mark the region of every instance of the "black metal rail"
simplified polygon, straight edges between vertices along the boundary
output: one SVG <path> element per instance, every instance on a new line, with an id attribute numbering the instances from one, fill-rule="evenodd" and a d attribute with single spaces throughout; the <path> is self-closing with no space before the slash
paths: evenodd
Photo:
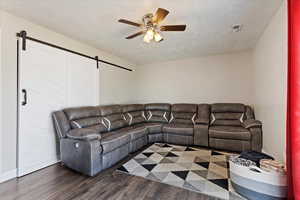
<path id="1" fill-rule="evenodd" d="M 121 66 L 104 60 L 99 59 L 99 57 L 97 56 L 93 57 L 85 54 L 68 49 L 60 46 L 43 41 L 38 39 L 27 36 L 27 32 L 26 31 L 22 31 L 19 33 L 17 33 L 17 37 L 23 38 L 22 39 L 22 49 L 25 50 L 26 50 L 26 40 L 29 40 L 42 44 L 58 49 L 72 53 L 77 55 L 91 59 L 96 61 L 97 63 L 97 68 L 99 68 L 98 62 L 104 63 L 112 66 L 115 67 L 129 71 L 133 71 L 132 69 Z"/>

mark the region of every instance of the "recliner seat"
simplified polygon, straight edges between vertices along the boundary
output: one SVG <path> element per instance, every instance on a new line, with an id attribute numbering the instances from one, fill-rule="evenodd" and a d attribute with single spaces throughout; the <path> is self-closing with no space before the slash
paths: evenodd
<path id="1" fill-rule="evenodd" d="M 104 106 L 70 108 L 59 111 L 53 112 L 53 120 L 55 129 L 60 141 L 60 150 L 62 162 L 68 167 L 85 174 L 92 176 L 118 162 L 129 154 L 138 150 L 149 143 L 160 142 L 170 143 L 184 145 L 195 145 L 220 149 L 237 151 L 250 150 L 261 151 L 262 145 L 262 125 L 260 121 L 255 120 L 254 112 L 251 107 L 240 104 L 178 104 L 155 103 L 149 104 L 112 105 Z"/>
<path id="2" fill-rule="evenodd" d="M 169 124 L 163 126 L 163 133 L 164 142 L 178 144 L 187 145 L 191 145 L 193 144 L 194 122 L 195 118 L 196 120 L 197 105 L 195 104 L 173 104 L 171 107 L 171 112 L 170 117 Z"/>
<path id="3" fill-rule="evenodd" d="M 214 148 L 228 150 L 237 151 L 252 150 L 261 151 L 262 146 L 262 141 L 261 130 L 258 134 L 256 131 L 261 129 L 261 123 L 255 120 L 254 119 L 254 114 L 251 108 L 242 104 L 228 104 L 221 103 L 217 104 L 211 104 L 211 117 L 209 129 L 209 146 Z M 250 122 L 251 126 L 245 125 Z M 256 123 L 256 125 L 253 124 Z"/>
<path id="4" fill-rule="evenodd" d="M 241 126 L 213 126 L 209 128 L 209 131 L 210 137 L 214 138 L 227 139 L 245 140 L 247 141 L 251 139 L 251 136 L 250 131 L 245 128 Z"/>

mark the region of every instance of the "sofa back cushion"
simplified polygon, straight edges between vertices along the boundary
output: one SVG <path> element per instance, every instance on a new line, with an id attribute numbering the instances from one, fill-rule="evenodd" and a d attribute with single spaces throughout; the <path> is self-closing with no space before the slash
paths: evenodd
<path id="1" fill-rule="evenodd" d="M 122 128 L 127 126 L 124 116 L 122 112 L 122 109 L 120 105 L 109 105 L 105 106 L 99 106 L 100 113 L 102 120 L 103 125 L 107 128 L 107 131 L 111 131 Z"/>
<path id="2" fill-rule="evenodd" d="M 69 121 L 70 125 L 72 129 L 79 128 L 85 128 L 95 126 L 101 124 L 100 112 L 99 111 L 96 107 L 88 106 L 90 107 L 86 107 L 68 108 L 63 110 Z"/>
<path id="3" fill-rule="evenodd" d="M 70 122 L 72 129 L 77 128 L 85 128 L 99 124 L 101 124 L 101 118 L 99 117 L 88 117 L 90 118 L 85 118 L 81 119 L 73 120 Z"/>
<path id="4" fill-rule="evenodd" d="M 63 138 L 67 136 L 67 132 L 71 130 L 71 126 L 69 121 L 67 117 L 65 112 L 62 110 L 58 111 L 56 111 L 52 113 L 52 116 L 55 130 L 59 138 Z"/>
<path id="5" fill-rule="evenodd" d="M 144 109 L 144 105 L 142 104 L 133 104 L 129 105 L 123 105 L 122 108 L 123 114 L 128 125 L 133 125 L 143 123 L 147 120 L 146 119 Z"/>
<path id="6" fill-rule="evenodd" d="M 195 123 L 195 121 L 197 113 L 197 105 L 195 104 L 173 104 L 171 108 L 171 115 L 169 123 L 182 124 L 189 124 L 191 125 Z"/>
<path id="7" fill-rule="evenodd" d="M 65 113 L 67 117 L 70 121 L 73 120 L 97 116 L 98 118 L 100 115 L 99 111 L 96 107 L 90 106 L 86 106 L 88 107 L 82 107 L 68 108 L 63 110 Z"/>
<path id="8" fill-rule="evenodd" d="M 146 104 L 145 107 L 145 115 L 148 122 L 155 123 L 168 123 L 168 122 L 170 118 L 170 114 L 171 106 L 170 104 L 162 103 L 153 103 L 151 104 Z"/>
<path id="9" fill-rule="evenodd" d="M 210 123 L 211 125 L 220 126 L 241 126 L 241 124 L 245 118 L 245 107 L 243 104 L 231 103 L 219 103 L 217 104 L 212 104 L 211 107 L 211 116 Z"/>

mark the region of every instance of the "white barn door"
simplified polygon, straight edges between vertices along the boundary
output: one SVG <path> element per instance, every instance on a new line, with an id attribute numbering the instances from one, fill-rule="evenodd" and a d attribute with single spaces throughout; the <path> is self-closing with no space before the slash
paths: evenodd
<path id="1" fill-rule="evenodd" d="M 59 161 L 58 150 L 59 145 L 54 130 L 51 115 L 53 111 L 73 106 L 92 105 L 96 105 L 98 98 L 98 87 L 99 79 L 98 72 L 95 61 L 65 52 L 60 50 L 27 40 L 27 47 L 25 51 L 19 49 L 19 91 L 18 148 L 18 176 L 22 176 L 55 163 Z"/>
<path id="2" fill-rule="evenodd" d="M 78 56 L 73 54 L 68 54 L 67 58 L 68 74 L 67 72 L 68 80 L 68 107 L 85 106 L 99 105 L 99 71 L 96 67 L 96 61 L 83 57 Z"/>

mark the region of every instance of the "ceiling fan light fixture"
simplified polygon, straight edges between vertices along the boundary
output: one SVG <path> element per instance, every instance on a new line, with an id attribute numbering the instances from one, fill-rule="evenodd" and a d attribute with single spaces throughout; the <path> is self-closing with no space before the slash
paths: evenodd
<path id="1" fill-rule="evenodd" d="M 161 36 L 162 35 L 157 32 L 155 32 L 154 36 L 154 40 L 157 42 L 161 42 L 163 39 L 163 37 Z"/>
<path id="2" fill-rule="evenodd" d="M 154 38 L 154 34 L 155 34 L 153 30 L 151 29 L 147 30 L 147 31 L 145 35 L 143 40 L 145 41 L 143 42 L 150 43 Z"/>
<path id="3" fill-rule="evenodd" d="M 148 38 L 146 34 L 143 39 L 144 42 L 149 43 L 151 42 L 151 39 Z"/>

